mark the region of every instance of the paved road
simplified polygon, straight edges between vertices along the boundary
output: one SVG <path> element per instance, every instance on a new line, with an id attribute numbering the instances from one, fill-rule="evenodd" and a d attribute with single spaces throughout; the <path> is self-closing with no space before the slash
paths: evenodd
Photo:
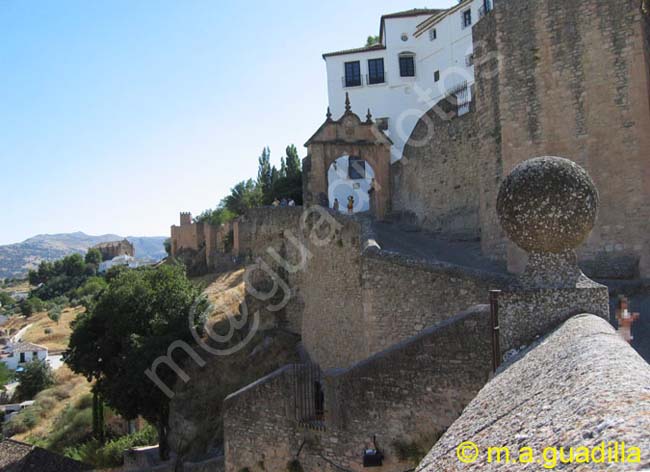
<path id="1" fill-rule="evenodd" d="M 479 241 L 454 241 L 436 237 L 427 232 L 419 231 L 404 231 L 402 224 L 377 222 L 372 225 L 377 237 L 377 241 L 383 249 L 404 254 L 433 262 L 444 262 L 466 267 L 504 274 L 506 270 L 505 265 L 490 260 L 482 255 Z"/>

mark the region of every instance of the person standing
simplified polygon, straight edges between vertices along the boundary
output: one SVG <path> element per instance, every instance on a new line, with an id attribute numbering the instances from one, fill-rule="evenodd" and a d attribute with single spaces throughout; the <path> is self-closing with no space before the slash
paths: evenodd
<path id="1" fill-rule="evenodd" d="M 348 212 L 348 214 L 353 214 L 354 202 L 354 198 L 351 194 L 348 198 L 347 208 Z"/>
<path id="2" fill-rule="evenodd" d="M 334 199 L 333 207 L 334 211 L 338 213 L 339 211 L 339 202 L 337 198 Z"/>

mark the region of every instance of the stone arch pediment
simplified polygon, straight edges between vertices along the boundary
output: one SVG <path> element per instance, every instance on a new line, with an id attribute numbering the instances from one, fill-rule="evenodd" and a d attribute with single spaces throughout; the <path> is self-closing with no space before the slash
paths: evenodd
<path id="1" fill-rule="evenodd" d="M 378 217 L 384 217 L 389 208 L 390 200 L 390 168 L 392 140 L 375 124 L 369 111 L 364 122 L 351 110 L 349 100 L 346 95 L 346 105 L 344 114 L 337 120 L 333 120 L 328 108 L 327 119 L 304 145 L 308 148 L 308 162 L 304 177 L 304 200 L 307 204 L 314 203 L 329 206 L 327 191 L 328 186 L 327 173 L 330 165 L 338 158 L 345 155 L 358 157 L 368 162 L 375 172 L 376 190 L 373 191 L 372 203 L 373 213 Z"/>

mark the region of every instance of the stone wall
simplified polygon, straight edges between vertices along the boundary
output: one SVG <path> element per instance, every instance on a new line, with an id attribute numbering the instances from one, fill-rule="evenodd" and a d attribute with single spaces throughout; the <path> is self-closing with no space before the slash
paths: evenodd
<path id="1" fill-rule="evenodd" d="M 624 442 L 629 454 L 629 446 L 641 448 L 641 459 L 636 463 L 597 464 L 565 460 L 561 470 L 647 470 L 647 452 L 650 448 L 649 424 L 650 398 L 647 391 L 650 384 L 650 367 L 614 330 L 605 320 L 591 315 L 579 315 L 571 319 L 528 351 L 521 354 L 486 385 L 420 464 L 417 471 L 432 472 L 454 470 L 473 471 L 496 470 L 553 469 L 551 453 L 541 460 L 542 451 L 548 447 L 563 447 L 568 460 L 568 448 L 586 447 L 593 448 L 603 443 L 609 445 L 611 441 Z M 525 464 L 507 465 L 487 464 L 487 447 L 509 447 L 511 459 L 516 460 L 522 447 L 531 447 L 536 459 L 541 459 L 532 468 Z M 455 451 L 461 441 L 471 441 L 478 446 L 480 454 L 475 462 L 461 466 Z M 597 452 L 593 457 L 600 460 Z"/>
<path id="2" fill-rule="evenodd" d="M 420 119 L 404 148 L 402 159 L 392 165 L 393 205 L 393 212 L 405 216 L 414 215 L 417 224 L 428 230 L 448 236 L 466 239 L 478 239 L 480 235 L 479 213 L 478 150 L 479 128 L 476 121 L 476 115 L 473 102 L 470 113 L 452 119 L 447 115 L 451 110 L 450 104 L 443 100 Z"/>
<path id="3" fill-rule="evenodd" d="M 183 259 L 188 268 L 193 268 L 193 272 L 198 273 L 210 271 L 226 270 L 234 265 L 231 248 L 226 243 L 231 238 L 232 224 L 228 223 L 220 226 L 215 226 L 204 222 L 192 223 L 191 213 L 181 212 L 180 217 L 180 226 L 175 225 L 171 226 L 171 235 L 170 240 L 172 257 Z"/>
<path id="4" fill-rule="evenodd" d="M 302 269 L 304 255 L 301 250 L 304 240 L 301 228 L 302 207 L 286 207 L 282 208 L 264 207 L 249 210 L 235 222 L 234 241 L 235 251 L 247 264 L 246 280 L 247 284 L 264 297 L 277 285 L 276 295 L 269 302 L 254 305 L 272 308 L 286 297 L 288 302 L 282 303 L 283 307 L 273 313 L 283 327 L 295 333 L 301 333 L 302 328 L 303 298 L 300 290 L 303 285 L 302 278 L 306 272 Z M 249 300 L 252 304 L 251 293 L 249 289 Z"/>
<path id="5" fill-rule="evenodd" d="M 383 251 L 367 251 L 363 260 L 362 272 L 364 317 L 366 326 L 369 352 L 375 353 L 416 334 L 428 327 L 438 324 L 448 318 L 450 314 L 460 312 L 475 304 L 488 303 L 490 289 L 504 288 L 510 281 L 507 277 L 442 263 L 435 264 Z"/>
<path id="6" fill-rule="evenodd" d="M 393 196 L 396 210 L 414 212 L 424 228 L 455 233 L 459 227 L 469 234 L 480 235 L 485 254 L 498 259 L 508 258 L 510 270 L 519 271 L 525 264 L 525 255 L 507 242 L 499 226 L 494 206 L 500 182 L 516 164 L 531 157 L 553 155 L 569 158 L 585 168 L 593 178 L 600 192 L 601 209 L 596 227 L 579 254 L 582 265 L 591 276 L 619 278 L 650 276 L 650 217 L 650 94 L 648 20 L 642 13 L 639 0 L 603 0 L 596 2 L 573 0 L 496 0 L 494 10 L 474 26 L 476 90 L 474 112 L 446 123 L 436 123 L 436 113 L 430 110 L 418 123 L 404 153 L 408 163 L 397 167 Z M 433 118 L 436 125 L 423 146 L 417 146 Z"/>
<path id="7" fill-rule="evenodd" d="M 460 414 L 464 407 L 487 381 L 491 367 L 489 314 L 486 306 L 474 308 L 347 369 L 324 372 L 323 381 L 325 396 L 325 421 L 313 429 L 299 425 L 296 419 L 296 381 L 293 366 L 288 366 L 228 397 L 225 402 L 226 468 L 227 472 L 237 472 L 247 467 L 251 471 L 271 470 L 278 471 L 286 470 L 289 462 L 297 460 L 305 471 L 363 471 L 362 450 L 375 445 L 386 455 L 382 471 L 400 472 L 414 465 L 399 457 L 399 444 L 430 445 Z"/>
<path id="8" fill-rule="evenodd" d="M 598 223 L 580 254 L 591 273 L 602 276 L 631 275 L 641 265 L 644 275 L 650 275 L 648 263 L 648 223 L 650 219 L 650 168 L 647 164 L 650 150 L 650 106 L 648 90 L 648 62 L 644 49 L 643 20 L 638 0 L 606 0 L 595 2 L 572 0 L 497 0 L 495 4 L 496 44 L 499 55 L 499 104 L 501 125 L 503 170 L 505 175 L 522 160 L 538 155 L 556 155 L 569 158 L 587 169 L 600 191 L 601 207 Z"/>
<path id="9" fill-rule="evenodd" d="M 102 260 L 105 261 L 111 260 L 117 256 L 126 255 L 133 257 L 135 256 L 135 251 L 134 247 L 132 243 L 126 239 L 119 241 L 107 242 L 98 244 L 92 247 L 95 249 L 98 249 L 102 256 Z"/>
<path id="10" fill-rule="evenodd" d="M 441 263 L 435 264 L 383 251 L 375 244 L 370 219 L 363 217 L 348 217 L 321 209 L 326 218 L 315 212 L 321 224 L 321 236 L 313 238 L 314 222 L 303 220 L 304 208 L 267 208 L 250 211 L 238 221 L 241 247 L 247 247 L 249 261 L 256 269 L 250 271 L 249 281 L 261 290 L 274 284 L 269 273 L 278 274 L 285 284 L 279 284 L 277 299 L 281 299 L 286 290 L 290 296 L 289 303 L 275 315 L 286 321 L 284 326 L 301 335 L 305 349 L 315 363 L 323 368 L 346 367 L 411 336 L 473 305 L 487 302 L 489 289 L 502 288 L 509 283 L 510 278 Z M 269 253 L 270 249 L 293 266 L 306 262 L 300 270 L 288 271 Z M 264 263 L 270 270 L 260 270 Z M 298 247 L 303 247 L 305 252 L 301 255 Z"/>

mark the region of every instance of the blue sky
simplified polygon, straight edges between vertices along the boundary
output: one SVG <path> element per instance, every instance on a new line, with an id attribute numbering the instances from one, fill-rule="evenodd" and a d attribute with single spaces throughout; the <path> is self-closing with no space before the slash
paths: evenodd
<path id="1" fill-rule="evenodd" d="M 81 231 L 91 234 L 166 235 L 181 211 L 199 212 L 216 204 L 236 182 L 256 175 L 257 157 L 267 144 L 273 161 L 278 163 L 286 145 L 294 142 L 304 157 L 303 143 L 323 121 L 327 102 L 325 66 L 321 53 L 364 45 L 367 35 L 378 34 L 380 14 L 418 7 L 449 7 L 455 0 L 430 0 L 425 5 L 404 1 L 274 1 L 140 0 L 136 1 L 0 0 L 0 244 L 17 242 L 36 234 Z"/>

